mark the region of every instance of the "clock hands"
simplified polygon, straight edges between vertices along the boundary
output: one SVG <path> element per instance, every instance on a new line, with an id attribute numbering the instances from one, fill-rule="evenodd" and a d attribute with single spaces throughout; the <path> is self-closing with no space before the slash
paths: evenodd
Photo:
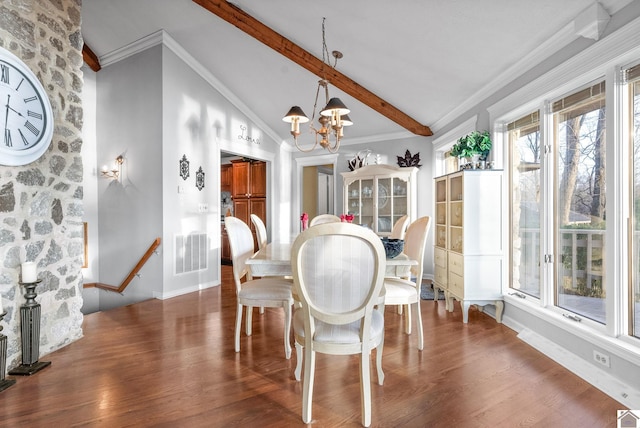
<path id="1" fill-rule="evenodd" d="M 10 98 L 10 94 L 8 94 L 7 102 L 5 112 L 5 117 L 4 134 L 5 144 L 8 146 L 12 146 L 11 141 L 11 139 L 9 131 L 7 127 L 8 123 L 8 115 L 10 106 L 9 105 Z"/>
<path id="2" fill-rule="evenodd" d="M 10 99 L 10 95 L 8 95 L 8 98 L 6 106 L 7 110 L 6 111 L 7 117 L 8 115 L 8 111 L 11 110 L 17 114 L 21 117 L 24 117 L 24 115 L 20 112 L 12 108 L 9 103 Z"/>

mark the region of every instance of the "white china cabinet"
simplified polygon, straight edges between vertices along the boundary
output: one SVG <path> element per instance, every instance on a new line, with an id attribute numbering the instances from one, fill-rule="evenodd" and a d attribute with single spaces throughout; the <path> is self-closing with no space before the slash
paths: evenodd
<path id="1" fill-rule="evenodd" d="M 353 223 L 359 224 L 370 228 L 380 236 L 389 236 L 394 224 L 401 216 L 408 215 L 410 222 L 415 221 L 417 212 L 416 201 L 416 182 L 418 169 L 414 167 L 401 167 L 377 164 L 379 165 L 368 165 L 349 172 L 342 173 L 344 185 L 344 213 L 354 215 Z"/>

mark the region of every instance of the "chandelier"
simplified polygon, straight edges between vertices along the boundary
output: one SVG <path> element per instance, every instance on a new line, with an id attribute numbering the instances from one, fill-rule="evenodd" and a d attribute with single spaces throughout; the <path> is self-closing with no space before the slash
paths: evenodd
<path id="1" fill-rule="evenodd" d="M 332 153 L 336 153 L 339 148 L 341 139 L 343 136 L 343 128 L 354 124 L 347 115 L 350 111 L 342 102 L 339 98 L 329 98 L 328 81 L 324 76 L 324 65 L 323 68 L 323 78 L 319 80 L 315 98 L 311 121 L 305 114 L 299 106 L 293 106 L 283 119 L 284 122 L 291 123 L 291 132 L 297 149 L 303 152 L 309 152 L 315 149 L 318 144 L 323 148 Z M 300 134 L 300 124 L 310 122 L 309 128 L 311 133 L 315 135 L 315 143 L 309 148 L 303 148 L 299 145 L 298 138 Z M 333 66 L 329 62 L 329 56 L 325 38 L 325 18 L 323 18 L 322 25 L 322 46 L 323 64 L 334 69 L 338 59 L 342 58 L 343 54 L 338 51 L 332 51 L 332 55 L 335 60 Z M 319 113 L 318 121 L 320 125 L 319 129 L 314 126 L 313 121 L 315 117 L 317 106 L 321 88 L 324 88 L 325 101 L 326 105 Z"/>

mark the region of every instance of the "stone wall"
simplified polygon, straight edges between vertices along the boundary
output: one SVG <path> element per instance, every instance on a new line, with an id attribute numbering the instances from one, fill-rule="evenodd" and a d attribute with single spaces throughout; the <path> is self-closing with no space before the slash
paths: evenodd
<path id="1" fill-rule="evenodd" d="M 36 289 L 36 301 L 41 304 L 40 357 L 81 337 L 83 227 L 83 164 L 81 155 L 82 103 L 82 36 L 80 31 L 81 15 L 81 0 L 9 0 L 0 2 L 0 45 L 24 61 L 39 78 L 51 100 L 54 117 L 54 133 L 50 147 L 41 158 L 28 165 L 17 167 L 0 166 L 0 292 L 4 309 L 8 313 L 1 324 L 8 339 L 7 367 L 12 368 L 21 364 L 20 326 L 20 306 L 25 302 L 24 289 L 18 285 L 21 262 L 32 261 L 37 263 L 40 283 Z"/>

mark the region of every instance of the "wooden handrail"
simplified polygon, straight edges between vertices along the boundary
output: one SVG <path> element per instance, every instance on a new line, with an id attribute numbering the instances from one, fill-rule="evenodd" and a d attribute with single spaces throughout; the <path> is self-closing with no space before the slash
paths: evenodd
<path id="1" fill-rule="evenodd" d="M 148 260 L 160 244 L 161 242 L 161 238 L 156 238 L 152 244 L 137 264 L 132 270 L 126 278 L 120 285 L 119 287 L 102 283 L 90 283 L 84 284 L 83 288 L 97 288 L 115 292 L 122 293 L 143 266 Z"/>

